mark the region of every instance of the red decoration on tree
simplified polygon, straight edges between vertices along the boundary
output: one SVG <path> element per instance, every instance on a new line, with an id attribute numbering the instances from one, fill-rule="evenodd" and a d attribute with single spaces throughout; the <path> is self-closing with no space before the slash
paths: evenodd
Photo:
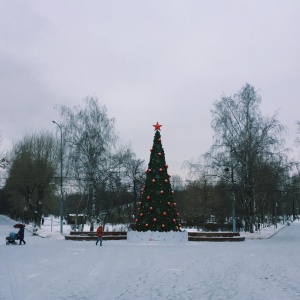
<path id="1" fill-rule="evenodd" d="M 156 222 L 158 220 L 155 218 L 153 218 L 153 221 Z"/>
<path id="2" fill-rule="evenodd" d="M 159 152 L 158 155 L 159 156 L 163 155 Z"/>
<path id="3" fill-rule="evenodd" d="M 150 200 L 152 198 L 149 196 L 147 196 L 147 200 Z"/>
<path id="4" fill-rule="evenodd" d="M 161 168 L 160 167 L 159 172 L 162 172 L 164 170 Z"/>
<path id="5" fill-rule="evenodd" d="M 164 125 L 160 125 L 158 122 L 154 125 L 152 126 L 154 126 L 154 130 L 161 130 L 161 127 Z"/>
<path id="6" fill-rule="evenodd" d="M 165 179 L 164 182 L 167 183 L 168 183 L 168 179 Z"/>
<path id="7" fill-rule="evenodd" d="M 162 191 L 160 191 L 161 196 L 164 192 L 163 189 Z"/>
<path id="8" fill-rule="evenodd" d="M 152 179 L 152 182 L 155 183 L 157 181 L 154 179 Z"/>

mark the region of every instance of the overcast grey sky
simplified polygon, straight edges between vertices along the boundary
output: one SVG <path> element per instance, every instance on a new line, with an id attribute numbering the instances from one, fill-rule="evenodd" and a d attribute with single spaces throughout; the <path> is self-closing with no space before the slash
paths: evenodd
<path id="1" fill-rule="evenodd" d="M 296 121 L 300 119 L 300 0 L 253 0 L 249 1 L 233 0 L 182 1 L 170 0 L 159 1 L 151 0 L 90 1 L 67 0 L 52 1 L 0 0 L 0 129 L 3 140 L 1 149 L 8 150 L 13 142 L 23 137 L 25 132 L 45 129 L 57 132 L 52 120 L 60 121 L 59 112 L 53 108 L 58 104 L 72 107 L 83 104 L 82 99 L 87 96 L 99 97 L 99 103 L 107 107 L 109 116 L 116 118 L 116 128 L 123 143 L 130 144 L 137 157 L 148 163 L 154 135 L 153 125 L 158 121 L 162 126 L 161 135 L 170 174 L 180 174 L 184 178 L 187 170 L 180 170 L 184 160 L 196 160 L 211 147 L 213 133 L 210 127 L 212 104 L 223 95 L 233 95 L 247 82 L 255 87 L 262 98 L 261 111 L 268 116 L 279 110 L 279 121 L 288 127 L 287 146 L 292 146 L 297 132 Z M 300 149 L 296 148 L 293 157 L 299 159 Z"/>

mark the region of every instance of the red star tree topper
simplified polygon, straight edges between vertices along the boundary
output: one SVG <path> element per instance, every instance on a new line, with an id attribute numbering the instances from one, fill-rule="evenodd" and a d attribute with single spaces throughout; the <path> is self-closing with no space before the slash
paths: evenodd
<path id="1" fill-rule="evenodd" d="M 137 231 L 178 231 L 180 227 L 176 205 L 174 202 L 174 193 L 171 186 L 170 177 L 167 172 L 168 166 L 166 163 L 165 158 L 164 150 L 162 146 L 161 139 L 160 130 L 162 126 L 157 122 L 154 126 L 155 130 L 156 130 L 150 156 L 150 159 L 146 173 L 146 178 L 142 193 L 141 201 L 139 202 L 138 215 L 136 221 L 136 227 Z"/>
<path id="2" fill-rule="evenodd" d="M 162 124 L 161 126 L 158 122 L 154 125 L 151 126 L 154 126 L 154 130 L 161 130 Z"/>

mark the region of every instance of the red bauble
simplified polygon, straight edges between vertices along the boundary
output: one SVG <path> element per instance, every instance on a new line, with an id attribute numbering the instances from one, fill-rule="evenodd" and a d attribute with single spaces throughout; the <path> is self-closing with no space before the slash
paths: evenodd
<path id="1" fill-rule="evenodd" d="M 159 152 L 158 155 L 159 156 L 161 156 L 163 154 Z"/>
<path id="2" fill-rule="evenodd" d="M 165 168 L 168 168 L 168 166 L 169 165 L 165 164 Z"/>
<path id="3" fill-rule="evenodd" d="M 138 202 L 138 205 L 141 205 L 141 202 Z"/>
<path id="4" fill-rule="evenodd" d="M 176 206 L 176 203 L 172 204 L 175 206 Z"/>
<path id="5" fill-rule="evenodd" d="M 168 202 L 166 203 L 169 205 L 172 203 Z"/>
<path id="6" fill-rule="evenodd" d="M 149 196 L 147 196 L 147 200 L 150 200 L 151 197 Z"/>
<path id="7" fill-rule="evenodd" d="M 169 178 L 171 178 L 171 175 L 168 175 Z"/>
<path id="8" fill-rule="evenodd" d="M 141 218 L 143 215 L 143 213 L 138 214 L 140 215 Z"/>
<path id="9" fill-rule="evenodd" d="M 157 181 L 154 179 L 153 178 L 152 183 L 155 183 Z"/>
<path id="10" fill-rule="evenodd" d="M 158 141 L 161 142 L 161 138 L 159 138 Z"/>
<path id="11" fill-rule="evenodd" d="M 160 226 L 163 228 L 166 226 L 163 224 Z"/>
<path id="12" fill-rule="evenodd" d="M 148 224 L 145 224 L 146 227 L 148 227 Z"/>
<path id="13" fill-rule="evenodd" d="M 168 180 L 166 179 L 163 181 L 166 183 L 168 183 Z"/>
<path id="14" fill-rule="evenodd" d="M 175 214 L 178 216 L 179 216 L 179 213 Z"/>
<path id="15" fill-rule="evenodd" d="M 179 227 L 183 226 L 181 225 L 183 224 L 179 224 Z"/>
<path id="16" fill-rule="evenodd" d="M 158 220 L 155 218 L 153 218 L 153 221 L 156 222 Z"/>
<path id="17" fill-rule="evenodd" d="M 151 147 L 150 151 L 151 153 L 153 149 Z"/>
<path id="18" fill-rule="evenodd" d="M 138 219 L 135 219 L 135 222 L 138 222 Z"/>
<path id="19" fill-rule="evenodd" d="M 160 191 L 161 196 L 164 192 L 162 191 Z"/>
<path id="20" fill-rule="evenodd" d="M 153 207 L 150 207 L 151 212 L 153 209 Z"/>
<path id="21" fill-rule="evenodd" d="M 176 223 L 176 219 L 173 219 L 173 222 Z"/>
<path id="22" fill-rule="evenodd" d="M 150 173 L 151 171 L 151 169 L 148 169 L 147 172 Z"/>
<path id="23" fill-rule="evenodd" d="M 159 172 L 162 172 L 164 170 L 161 168 L 160 167 Z"/>
<path id="24" fill-rule="evenodd" d="M 166 212 L 163 212 L 163 215 L 166 216 Z"/>

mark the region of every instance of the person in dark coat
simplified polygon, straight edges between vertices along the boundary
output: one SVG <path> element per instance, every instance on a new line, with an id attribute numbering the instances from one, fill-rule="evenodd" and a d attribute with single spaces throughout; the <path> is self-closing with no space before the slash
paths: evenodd
<path id="1" fill-rule="evenodd" d="M 100 246 L 102 246 L 102 242 L 103 230 L 101 225 L 100 223 L 97 229 L 97 239 L 96 246 L 100 240 Z"/>
<path id="2" fill-rule="evenodd" d="M 24 240 L 24 227 L 20 227 L 18 234 L 19 238 L 19 245 L 23 244 L 21 243 L 23 242 L 25 246 L 26 242 Z"/>

